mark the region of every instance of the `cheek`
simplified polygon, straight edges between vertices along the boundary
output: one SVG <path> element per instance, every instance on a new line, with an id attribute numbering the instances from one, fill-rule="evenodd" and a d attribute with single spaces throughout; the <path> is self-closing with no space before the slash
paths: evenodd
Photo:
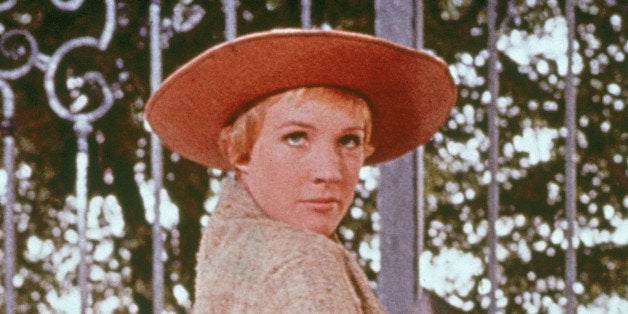
<path id="1" fill-rule="evenodd" d="M 344 158 L 344 167 L 345 171 L 344 175 L 346 176 L 348 180 L 352 180 L 355 183 L 357 183 L 359 176 L 359 172 L 361 168 L 364 164 L 364 155 L 361 153 L 353 153 L 347 154 Z"/>
<path id="2" fill-rule="evenodd" d="M 300 185 L 299 180 L 303 173 L 303 169 L 299 162 L 288 153 L 283 151 L 280 147 L 274 147 L 268 146 L 263 146 L 254 151 L 252 157 L 250 166 L 251 174 L 259 186 L 259 189 L 275 191 L 280 188 L 283 190 L 288 190 L 293 189 Z M 283 193 L 272 193 L 281 195 Z"/>
<path id="3" fill-rule="evenodd" d="M 362 159 L 353 158 L 346 162 L 344 168 L 345 170 L 343 174 L 343 189 L 346 194 L 346 198 L 350 201 L 352 201 L 354 196 L 356 186 L 359 180 L 359 172 L 363 164 Z"/>
<path id="4" fill-rule="evenodd" d="M 278 163 L 276 159 L 271 162 L 272 166 L 266 167 L 266 171 L 264 176 L 268 183 L 275 184 L 275 188 L 280 188 L 283 190 L 288 190 L 293 189 L 297 186 L 300 186 L 299 182 L 300 178 L 303 174 L 303 169 L 299 167 L 293 162 L 286 158 L 282 158 L 284 159 L 279 159 Z"/>

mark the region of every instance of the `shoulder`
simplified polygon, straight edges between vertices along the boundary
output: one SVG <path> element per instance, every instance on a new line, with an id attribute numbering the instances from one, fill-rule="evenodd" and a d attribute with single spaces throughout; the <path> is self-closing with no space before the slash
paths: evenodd
<path id="1" fill-rule="evenodd" d="M 300 264 L 306 265 L 311 268 L 335 268 L 344 269 L 344 263 L 346 251 L 339 243 L 316 233 L 296 229 L 285 224 L 266 219 L 232 219 L 228 221 L 213 221 L 203 233 L 203 237 L 198 256 L 200 262 L 209 262 L 213 264 L 232 264 L 234 260 L 241 264 L 245 262 L 261 274 L 266 272 L 273 274 L 289 265 Z"/>
<path id="2" fill-rule="evenodd" d="M 317 253 L 331 259 L 342 259 L 344 248 L 338 243 L 322 235 L 306 230 L 299 230 L 285 224 L 273 221 L 265 221 L 259 230 L 264 236 L 267 243 L 275 253 L 282 253 L 290 255 L 300 255 L 311 256 Z"/>
<path id="3" fill-rule="evenodd" d="M 325 313 L 340 312 L 345 313 L 360 312 L 360 300 L 357 295 L 345 262 L 344 248 L 339 244 L 325 237 L 312 233 L 288 228 L 280 227 L 265 229 L 268 244 L 268 266 L 264 285 L 268 295 L 267 303 L 269 309 L 281 309 L 281 312 L 310 312 Z"/>
<path id="4" fill-rule="evenodd" d="M 221 287 L 239 287 L 231 293 L 251 300 L 246 303 L 257 304 L 268 313 L 308 312 L 325 313 L 337 312 L 346 313 L 360 312 L 360 300 L 356 293 L 345 259 L 346 250 L 337 242 L 315 233 L 295 229 L 287 225 L 268 220 L 252 219 L 235 219 L 223 224 L 210 226 L 210 230 L 206 230 L 206 243 L 212 245 L 202 248 L 199 257 L 199 278 L 204 278 L 202 286 L 207 286 L 211 277 L 217 280 L 210 282 L 214 292 Z"/>
<path id="5" fill-rule="evenodd" d="M 259 257 L 263 260 L 261 276 L 266 296 L 264 298 L 265 308 L 272 312 L 282 313 L 297 312 L 320 313 L 350 313 L 359 312 L 361 302 L 357 294 L 345 261 L 345 249 L 338 243 L 326 237 L 312 232 L 295 229 L 289 226 L 272 222 L 258 222 L 249 227 L 247 232 L 241 235 L 246 239 L 247 246 L 254 247 Z M 252 242 L 256 243 L 250 246 Z"/>
<path id="6" fill-rule="evenodd" d="M 313 268 L 338 268 L 343 269 L 346 251 L 342 245 L 326 237 L 309 231 L 299 230 L 285 224 L 269 220 L 245 219 L 236 222 L 238 231 L 234 233 L 224 229 L 230 235 L 227 246 L 240 250 L 248 251 L 247 255 L 255 255 L 256 259 L 264 260 L 266 266 L 270 272 L 283 268 L 287 265 L 300 264 Z"/>
<path id="7" fill-rule="evenodd" d="M 267 305 L 269 309 L 280 309 L 284 312 L 331 313 L 356 313 L 360 311 L 361 302 L 357 294 L 342 260 L 337 258 L 328 252 L 318 250 L 305 254 L 292 254 L 274 268 L 265 284 L 266 291 L 270 291 Z"/>

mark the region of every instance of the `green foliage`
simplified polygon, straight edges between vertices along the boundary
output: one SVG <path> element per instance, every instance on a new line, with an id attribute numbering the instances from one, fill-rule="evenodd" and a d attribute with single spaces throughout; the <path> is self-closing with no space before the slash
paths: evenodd
<path id="1" fill-rule="evenodd" d="M 500 219 L 498 223 L 502 305 L 506 312 L 547 312 L 564 301 L 564 161 L 564 54 L 558 45 L 564 25 L 562 1 L 500 1 L 499 13 L 500 87 Z M 93 69 L 103 73 L 117 100 L 108 115 L 95 122 L 90 141 L 88 182 L 92 228 L 97 236 L 90 238 L 90 255 L 107 257 L 92 261 L 92 302 L 96 305 L 114 295 L 119 298 L 117 306 L 123 312 L 148 312 L 151 306 L 151 228 L 145 213 L 145 190 L 151 188 L 150 137 L 143 126 L 142 109 L 150 93 L 150 69 L 148 1 L 125 1 L 116 3 L 116 30 L 106 53 L 79 49 L 63 62 L 55 80 L 63 104 L 74 100 L 67 82 Z M 425 1 L 425 46 L 447 60 L 459 84 L 459 102 L 446 126 L 426 148 L 428 173 L 426 201 L 428 206 L 425 265 L 433 265 L 450 253 L 481 264 L 479 272 L 470 275 L 469 287 L 432 290 L 458 307 L 479 312 L 486 307 L 487 151 L 486 99 L 488 58 L 485 1 Z M 628 89 L 626 85 L 626 6 L 612 1 L 580 0 L 577 8 L 578 152 L 578 298 L 581 304 L 594 303 L 600 295 L 628 296 L 627 223 L 627 135 L 625 124 Z M 75 227 L 76 138 L 71 123 L 57 117 L 50 108 L 43 87 L 43 73 L 35 69 L 20 79 L 9 82 L 16 95 L 15 135 L 17 144 L 18 178 L 16 214 L 18 263 L 18 313 L 53 310 L 54 296 L 70 293 L 76 279 L 72 269 L 61 276 L 62 261 L 71 260 Z M 174 225 L 165 227 L 166 265 L 166 310 L 184 313 L 192 299 L 195 257 L 203 222 L 210 218 L 223 173 L 202 168 L 165 151 L 165 191 L 179 213 Z M 223 41 L 224 21 L 221 1 L 163 1 L 162 10 L 163 72 L 169 73 L 206 48 Z M 49 55 L 66 41 L 79 36 L 99 36 L 104 22 L 104 3 L 89 0 L 76 12 L 61 11 L 47 1 L 20 1 L 13 9 L 0 13 L 0 35 L 11 29 L 26 29 L 36 37 L 41 53 Z M 357 254 L 369 278 L 375 282 L 378 270 L 378 214 L 375 208 L 377 169 L 364 168 L 355 203 L 340 228 L 339 238 Z M 278 27 L 300 27 L 300 0 L 238 1 L 238 32 L 242 34 Z M 312 1 L 313 24 L 373 34 L 375 13 L 372 1 L 358 0 Z M 10 69 L 25 62 L 26 52 L 1 55 L 0 69 Z M 93 108 L 102 95 L 87 83 L 80 91 L 93 95 L 86 108 Z M 12 51 L 28 46 L 18 40 L 2 43 Z M 119 214 L 124 218 L 123 230 L 111 229 Z M 176 23 L 177 15 L 194 27 Z"/>

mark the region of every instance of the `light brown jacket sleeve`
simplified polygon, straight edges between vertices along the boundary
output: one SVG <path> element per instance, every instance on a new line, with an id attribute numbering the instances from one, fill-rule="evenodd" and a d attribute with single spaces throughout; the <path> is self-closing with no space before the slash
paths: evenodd
<path id="1" fill-rule="evenodd" d="M 264 313 L 362 313 L 359 299 L 349 277 L 343 260 L 337 256 L 318 247 L 312 247 L 315 252 L 303 255 L 292 256 L 273 273 L 267 287 L 269 294 L 268 305 L 264 307 Z"/>

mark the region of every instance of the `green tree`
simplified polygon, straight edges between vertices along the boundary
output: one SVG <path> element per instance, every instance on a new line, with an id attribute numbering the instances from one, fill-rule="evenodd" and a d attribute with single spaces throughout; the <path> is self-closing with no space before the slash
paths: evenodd
<path id="1" fill-rule="evenodd" d="M 501 1 L 499 4 L 500 100 L 501 207 L 498 228 L 501 281 L 500 305 L 508 312 L 545 312 L 562 305 L 564 256 L 563 177 L 564 159 L 564 53 L 561 41 L 565 27 L 562 1 Z M 148 1 L 117 1 L 115 31 L 106 53 L 80 48 L 62 61 L 54 81 L 63 103 L 76 101 L 72 88 L 85 70 L 98 70 L 104 75 L 116 98 L 114 107 L 96 123 L 90 141 L 88 183 L 93 236 L 90 240 L 94 274 L 90 280 L 94 305 L 116 307 L 125 312 L 147 312 L 151 305 L 151 229 L 145 214 L 146 191 L 150 188 L 150 144 L 141 113 L 150 93 L 148 81 L 150 71 Z M 486 308 L 486 209 L 487 159 L 486 102 L 488 57 L 485 1 L 425 1 L 425 46 L 445 59 L 459 82 L 459 102 L 446 126 L 427 147 L 428 179 L 427 250 L 423 264 L 430 271 L 449 255 L 468 262 L 470 274 L 459 283 L 452 277 L 439 278 L 451 282 L 427 287 L 454 305 L 473 312 Z M 627 299 L 627 200 L 625 108 L 628 90 L 623 76 L 626 72 L 626 6 L 615 1 L 583 0 L 577 2 L 578 154 L 578 298 L 582 305 L 596 301 L 598 296 L 615 294 Z M 50 108 L 43 86 L 43 72 L 33 68 L 27 75 L 8 81 L 16 95 L 17 191 L 18 312 L 48 311 L 75 286 L 75 222 L 76 138 L 71 123 L 57 117 Z M 191 305 L 196 251 L 202 225 L 210 216 L 222 173 L 206 170 L 165 150 L 165 188 L 169 202 L 179 213 L 166 228 L 166 309 L 180 313 Z M 0 71 L 26 63 L 32 49 L 23 36 L 7 36 L 8 30 L 21 29 L 35 36 L 40 53 L 49 55 L 70 39 L 82 36 L 100 36 L 104 22 L 105 2 L 89 1 L 73 12 L 60 10 L 47 1 L 21 1 L 11 9 L 0 13 Z M 167 74 L 208 47 L 223 41 L 224 21 L 221 1 L 163 1 L 162 16 L 163 73 Z M 379 269 L 377 232 L 379 228 L 374 189 L 378 173 L 375 168 L 364 168 L 355 204 L 340 229 L 340 236 L 350 249 L 356 251 L 370 279 L 375 280 Z M 279 27 L 300 27 L 300 0 L 240 1 L 237 9 L 239 34 Z M 360 0 L 313 1 L 313 24 L 373 34 L 375 13 L 372 1 Z M 74 88 L 90 97 L 85 110 L 95 107 L 103 95 L 88 82 Z"/>

